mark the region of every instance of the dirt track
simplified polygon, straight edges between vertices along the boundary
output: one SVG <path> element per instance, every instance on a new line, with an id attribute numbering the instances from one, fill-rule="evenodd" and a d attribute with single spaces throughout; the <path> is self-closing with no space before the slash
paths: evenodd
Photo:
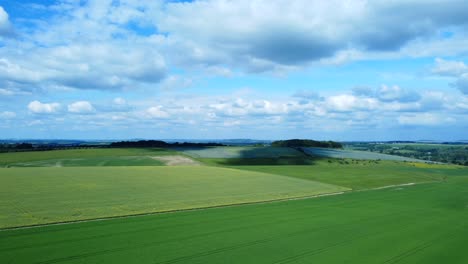
<path id="1" fill-rule="evenodd" d="M 169 156 L 155 156 L 151 158 L 157 160 L 164 162 L 167 166 L 198 166 L 201 164 L 200 163 L 189 158 L 183 156 L 177 155 L 171 155 Z"/>

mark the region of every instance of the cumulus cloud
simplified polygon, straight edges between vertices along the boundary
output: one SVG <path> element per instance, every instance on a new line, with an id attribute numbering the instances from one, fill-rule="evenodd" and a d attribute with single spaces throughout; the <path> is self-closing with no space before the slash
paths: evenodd
<path id="1" fill-rule="evenodd" d="M 252 61 L 264 61 L 265 70 L 270 70 L 278 65 L 297 65 L 332 57 L 338 54 L 345 54 L 347 50 L 357 50 L 384 52 L 397 51 L 414 40 L 425 39 L 436 34 L 441 29 L 454 26 L 464 26 L 468 22 L 464 9 L 465 3 L 460 0 L 427 3 L 415 0 L 411 1 L 294 1 L 294 5 L 285 0 L 273 1 L 230 1 L 210 0 L 187 3 L 171 3 L 167 5 L 166 12 L 160 22 L 160 29 L 169 32 L 175 47 L 180 46 L 193 62 L 212 64 L 218 63 L 241 64 L 247 69 L 252 67 Z"/>
<path id="2" fill-rule="evenodd" d="M 166 74 L 166 66 L 163 58 L 156 52 L 152 51 L 148 46 L 141 49 L 136 49 L 110 42 L 106 44 L 71 45 L 44 50 L 42 55 L 50 58 L 45 66 L 52 70 L 50 73 L 43 77 L 42 81 L 48 81 L 56 84 L 78 89 L 89 89 L 104 90 L 129 89 L 134 85 L 149 83 L 156 83 L 163 79 Z"/>
<path id="3" fill-rule="evenodd" d="M 464 62 L 460 61 L 453 61 L 445 60 L 440 58 L 436 58 L 435 60 L 435 64 L 432 69 L 431 72 L 437 75 L 456 77 L 459 76 L 464 73 L 468 72 L 468 67 Z"/>
<path id="4" fill-rule="evenodd" d="M 60 110 L 61 105 L 60 104 L 55 102 L 53 103 L 42 103 L 39 101 L 36 100 L 29 103 L 28 106 L 29 111 L 36 114 L 50 114 L 55 113 Z"/>
<path id="5" fill-rule="evenodd" d="M 402 87 L 396 86 L 397 85 L 393 86 L 382 85 L 380 89 L 377 91 L 377 95 L 380 100 L 383 101 L 391 101 L 408 102 L 412 102 L 417 101 L 422 97 L 416 92 L 405 89 L 400 88 Z"/>
<path id="6" fill-rule="evenodd" d="M 466 115 L 468 107 L 468 102 L 466 97 L 435 90 L 425 90 L 420 92 L 420 100 L 412 102 L 406 102 L 391 100 L 381 101 L 376 93 L 371 93 L 371 96 L 357 95 L 349 91 L 336 91 L 321 95 L 319 100 L 309 100 L 302 102 L 304 98 L 259 94 L 255 95 L 236 92 L 208 96 L 195 94 L 185 96 L 170 93 L 148 100 L 140 100 L 132 99 L 132 108 L 127 111 L 106 110 L 105 105 L 110 109 L 115 105 L 124 105 L 129 103 L 123 98 L 119 97 L 101 101 L 92 107 L 100 110 L 87 115 L 80 115 L 67 111 L 61 111 L 64 115 L 48 117 L 40 120 L 51 126 L 59 124 L 73 129 L 90 130 L 100 127 L 105 130 L 118 129 L 129 131 L 153 131 L 166 130 L 179 136 L 178 131 L 189 131 L 194 133 L 202 128 L 212 132 L 228 127 L 237 133 L 243 129 L 251 133 L 251 127 L 255 126 L 256 130 L 274 133 L 280 131 L 306 131 L 304 135 L 311 131 L 332 133 L 346 133 L 342 131 L 368 131 L 373 134 L 376 130 L 384 131 L 432 127 L 462 127 L 467 125 Z M 91 109 L 86 103 L 75 102 L 68 107 L 70 111 L 73 104 L 83 114 L 81 107 Z M 25 120 L 24 124 L 32 120 Z M 156 105 L 153 100 L 158 100 Z"/>
<path id="7" fill-rule="evenodd" d="M 11 24 L 9 20 L 9 16 L 2 6 L 0 6 L 0 38 L 1 36 L 5 36 L 7 37 L 12 35 L 13 33 L 12 25 Z"/>
<path id="8" fill-rule="evenodd" d="M 85 114 L 94 112 L 95 110 L 93 106 L 90 102 L 86 101 L 78 101 L 68 105 L 68 111 L 72 113 Z"/>
<path id="9" fill-rule="evenodd" d="M 169 113 L 164 110 L 162 106 L 153 106 L 155 107 L 151 107 L 146 110 L 146 113 L 148 117 L 158 119 L 165 119 L 170 117 Z"/>
<path id="10" fill-rule="evenodd" d="M 138 36 L 139 29 L 132 29 L 129 25 L 146 26 L 151 24 L 149 20 L 152 16 L 144 13 L 154 9 L 155 4 L 151 3 L 139 4 L 132 1 L 120 4 L 107 1 L 88 1 L 84 3 L 60 2 L 44 8 L 53 13 L 46 21 L 36 20 L 28 20 L 28 26 L 19 28 L 22 37 L 11 41 L 0 53 L 0 77 L 4 82 L 8 82 L 13 88 L 22 89 L 30 89 L 34 87 L 41 89 L 71 88 L 76 89 L 111 90 L 129 90 L 154 84 L 165 78 L 167 69 L 165 58 L 161 54 L 156 42 L 151 36 Z M 0 14 L 0 36 L 3 22 L 1 9 Z"/>
<path id="11" fill-rule="evenodd" d="M 362 98 L 347 94 L 342 94 L 340 95 L 336 95 L 328 97 L 325 101 L 328 110 L 334 112 L 334 111 L 339 112 L 347 112 L 359 110 L 370 110 L 375 109 L 378 104 L 377 100 L 373 98 Z"/>
<path id="12" fill-rule="evenodd" d="M 464 62 L 460 61 L 453 61 L 445 60 L 438 58 L 435 60 L 435 64 L 432 69 L 432 73 L 443 76 L 447 76 L 456 78 L 455 81 L 451 85 L 456 88 L 460 90 L 464 94 L 468 94 L 468 66 Z"/>
<path id="13" fill-rule="evenodd" d="M 178 68 L 183 69 L 202 68 L 206 73 L 228 76 L 239 70 L 250 73 L 270 72 L 279 75 L 314 63 L 337 64 L 350 60 L 365 59 L 367 53 L 374 58 L 389 52 L 398 52 L 406 46 L 424 40 L 424 46 L 444 29 L 451 30 L 455 36 L 464 35 L 459 32 L 467 23 L 463 0 L 426 3 L 418 0 L 406 1 L 322 1 L 298 0 L 293 3 L 285 0 L 273 1 L 235 1 L 213 0 L 185 2 L 161 1 L 96 1 L 60 2 L 47 8 L 52 14 L 47 21 L 31 21 L 29 27 L 20 27 L 22 38 L 2 48 L 0 52 L 0 77 L 15 89 L 66 89 L 129 90 L 156 86 L 162 88 L 186 87 L 192 84 L 192 78 L 170 74 L 171 69 Z M 11 24 L 3 7 L 0 11 L 0 30 Z M 439 73 L 447 72 L 445 63 L 441 59 Z"/>

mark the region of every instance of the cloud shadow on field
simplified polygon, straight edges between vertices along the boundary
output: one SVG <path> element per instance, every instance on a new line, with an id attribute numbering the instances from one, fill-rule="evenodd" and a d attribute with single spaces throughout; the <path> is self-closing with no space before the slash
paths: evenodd
<path id="1" fill-rule="evenodd" d="M 233 147 L 197 147 L 184 148 L 184 152 L 190 156 L 212 164 L 224 166 L 260 165 L 314 165 L 318 159 L 322 159 L 322 157 L 311 156 L 299 150 L 292 148 L 264 147 L 243 147 L 239 148 Z M 199 151 L 200 155 L 198 156 L 191 151 Z M 186 153 L 190 151 L 191 153 Z"/>

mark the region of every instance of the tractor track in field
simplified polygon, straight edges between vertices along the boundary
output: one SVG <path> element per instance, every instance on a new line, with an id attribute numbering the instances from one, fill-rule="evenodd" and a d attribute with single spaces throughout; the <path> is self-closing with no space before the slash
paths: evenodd
<path id="1" fill-rule="evenodd" d="M 102 221 L 117 219 L 136 217 L 151 215 L 174 213 L 183 212 L 196 211 L 229 207 L 239 206 L 260 204 L 264 204 L 287 201 L 300 200 L 310 199 L 323 197 L 330 196 L 341 195 L 346 193 L 359 192 L 379 190 L 392 188 L 397 187 L 404 187 L 423 184 L 427 184 L 437 182 L 435 181 L 433 182 L 405 183 L 403 184 L 390 185 L 372 188 L 361 190 L 348 190 L 330 193 L 325 193 L 321 194 L 311 195 L 296 197 L 282 198 L 270 200 L 237 203 L 220 205 L 201 207 L 160 211 L 125 215 L 94 218 L 88 219 L 76 220 L 64 221 L 42 224 L 29 225 L 25 226 L 11 227 L 0 228 L 0 232 L 4 231 L 25 229 L 72 224 L 79 223 Z"/>
<path id="2" fill-rule="evenodd" d="M 35 262 L 35 264 L 50 264 L 73 260 L 80 260 L 92 257 L 104 255 L 119 252 L 156 246 L 165 243 L 178 241 L 182 238 L 173 238 L 164 241 L 136 243 L 131 246 L 112 248 L 84 253 L 70 256 Z M 228 246 L 200 252 L 195 254 L 180 257 L 160 262 L 153 262 L 156 264 L 170 264 L 188 261 L 199 258 L 234 250 L 266 243 L 279 239 L 284 238 L 285 234 L 276 235 L 242 243 L 239 243 Z M 316 227 L 310 228 L 306 230 L 299 230 L 286 234 L 286 237 L 290 238 L 312 233 L 326 229 L 333 229 L 344 224 L 333 224 L 328 226 L 318 228 Z M 342 244 L 349 241 L 349 239 L 345 240 L 323 248 L 312 250 L 313 252 L 306 251 L 306 254 L 300 254 L 300 256 L 293 256 L 294 259 L 299 259 L 306 255 L 310 255 L 312 253 L 317 254 Z M 207 232 L 183 238 L 185 241 L 194 238 L 204 237 L 221 233 L 218 231 L 214 231 L 212 232 Z M 364 220 L 363 219 L 355 220 L 356 222 L 380 220 L 381 216 L 376 217 L 371 217 Z M 222 230 L 222 232 L 226 232 L 244 229 L 245 226 Z M 397 215 L 404 215 L 408 212 L 402 212 Z M 253 225 L 249 228 L 254 228 L 260 225 Z M 396 216 L 392 213 L 386 216 Z M 373 234 L 365 234 L 364 237 L 366 237 Z M 273 223 L 282 221 L 281 220 L 273 221 Z M 125 233 L 129 233 L 133 231 L 123 232 Z M 95 237 L 90 237 L 86 239 L 91 239 Z M 358 235 L 362 235 L 360 231 Z M 353 239 L 356 235 L 352 235 Z"/>

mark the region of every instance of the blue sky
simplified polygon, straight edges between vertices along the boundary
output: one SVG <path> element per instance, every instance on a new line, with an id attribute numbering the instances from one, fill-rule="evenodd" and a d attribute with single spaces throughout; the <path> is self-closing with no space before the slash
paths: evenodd
<path id="1" fill-rule="evenodd" d="M 204 139 L 225 138 L 246 138 L 269 139 L 304 138 L 342 140 L 468 140 L 468 7 L 463 0 L 348 1 L 282 0 L 273 1 L 219 0 L 189 1 L 106 1 L 76 1 L 72 0 L 26 1 L 2 0 L 0 7 L 0 138 L 44 138 L 113 139 L 148 138 L 159 139 L 182 138 Z"/>

